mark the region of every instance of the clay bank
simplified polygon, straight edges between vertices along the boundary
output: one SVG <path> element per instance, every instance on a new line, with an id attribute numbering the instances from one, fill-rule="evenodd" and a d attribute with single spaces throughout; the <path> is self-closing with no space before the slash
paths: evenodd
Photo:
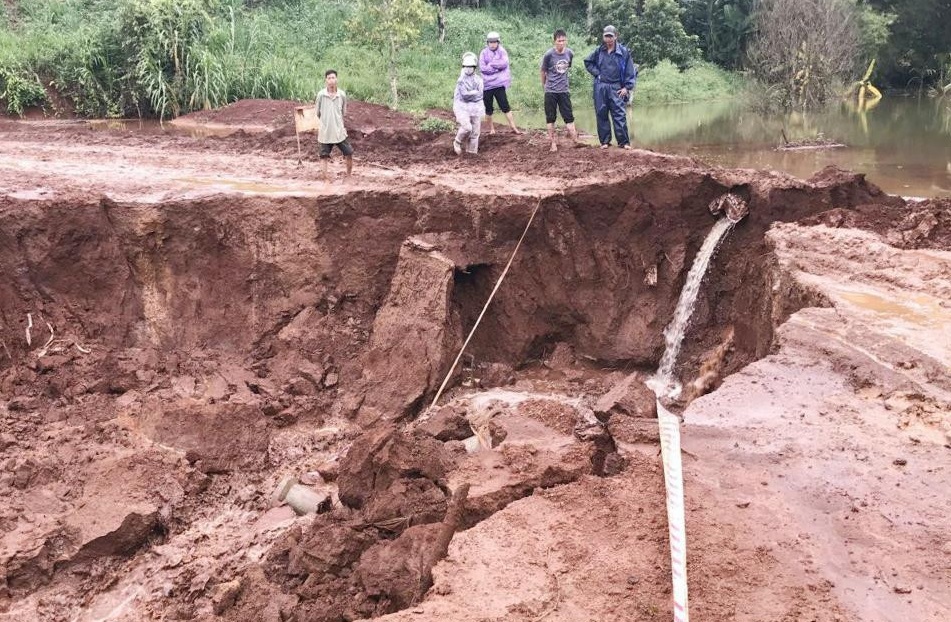
<path id="1" fill-rule="evenodd" d="M 654 396 L 644 383 L 664 354 L 664 334 L 694 258 L 716 219 L 709 207 L 730 193 L 750 209 L 712 257 L 674 374 L 684 389 L 671 407 L 682 417 L 691 611 L 699 620 L 942 620 L 951 615 L 948 564 L 951 404 L 951 212 L 947 201 L 909 202 L 883 193 L 861 176 L 829 167 L 806 181 L 775 173 L 709 168 L 688 158 L 570 146 L 548 155 L 544 136 L 487 136 L 478 158 L 455 159 L 446 136 L 416 131 L 411 119 L 363 104 L 352 117 L 355 176 L 319 182 L 313 149 L 299 167 L 290 104 L 238 103 L 203 120 L 267 126 L 270 131 L 201 137 L 92 128 L 70 122 L 0 122 L 0 490 L 0 620 L 601 620 L 671 619 L 670 562 Z M 428 408 L 535 212 L 521 247 L 435 408 Z"/>

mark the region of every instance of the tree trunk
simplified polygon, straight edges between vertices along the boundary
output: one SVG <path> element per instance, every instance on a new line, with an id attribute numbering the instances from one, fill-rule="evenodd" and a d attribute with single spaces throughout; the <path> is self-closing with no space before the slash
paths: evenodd
<path id="1" fill-rule="evenodd" d="M 588 33 L 592 33 L 593 23 L 593 0 L 588 0 L 587 4 L 586 19 L 586 29 Z"/>
<path id="2" fill-rule="evenodd" d="M 391 39 L 388 70 L 390 82 L 392 103 L 392 108 L 395 109 L 398 107 L 398 90 L 397 67 L 397 51 L 395 39 Z"/>
<path id="3" fill-rule="evenodd" d="M 437 18 L 437 22 L 439 37 L 439 43 L 444 43 L 445 37 L 445 20 L 446 0 L 440 0 L 439 4 L 439 8 Z"/>

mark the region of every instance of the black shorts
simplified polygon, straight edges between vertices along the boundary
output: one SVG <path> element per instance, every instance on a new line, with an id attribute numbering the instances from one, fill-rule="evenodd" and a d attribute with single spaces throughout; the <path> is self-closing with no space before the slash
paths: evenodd
<path id="1" fill-rule="evenodd" d="M 319 154 L 319 158 L 330 158 L 333 147 L 336 146 L 343 155 L 348 157 L 353 155 L 353 149 L 347 138 L 343 141 L 338 143 L 326 143 L 318 142 Z"/>
<path id="2" fill-rule="evenodd" d="M 492 116 L 494 112 L 493 98 L 497 101 L 500 111 L 505 114 L 509 113 L 511 109 L 508 101 L 505 87 L 498 87 L 486 90 L 485 89 L 483 97 L 485 108 L 485 112 L 487 116 Z"/>
<path id="3" fill-rule="evenodd" d="M 556 122 L 556 108 L 560 113 L 565 123 L 573 123 L 574 121 L 570 93 L 566 92 L 562 93 L 545 92 L 544 97 L 544 107 L 546 119 L 546 123 L 552 124 Z"/>

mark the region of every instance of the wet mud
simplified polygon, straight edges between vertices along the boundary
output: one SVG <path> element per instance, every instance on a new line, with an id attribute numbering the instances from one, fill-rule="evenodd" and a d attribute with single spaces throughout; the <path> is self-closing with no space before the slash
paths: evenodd
<path id="1" fill-rule="evenodd" d="M 704 282 L 676 374 L 687 389 L 675 409 L 687 416 L 734 373 L 806 337 L 790 328 L 811 313 L 850 304 L 881 315 L 897 311 L 868 301 L 882 292 L 840 292 L 848 271 L 819 249 L 839 244 L 860 276 L 891 256 L 891 268 L 910 265 L 906 253 L 946 253 L 951 245 L 948 201 L 909 202 L 884 194 L 860 175 L 829 168 L 804 181 L 768 172 L 713 169 L 691 160 L 644 152 L 605 156 L 579 146 L 540 166 L 539 137 L 488 136 L 478 159 L 461 161 L 446 154 L 445 136 L 413 130 L 411 119 L 357 104 L 351 129 L 360 160 L 354 179 L 315 182 L 313 152 L 297 167 L 291 102 L 249 102 L 190 121 L 269 129 L 214 137 L 93 129 L 69 123 L 0 124 L 0 451 L 1 464 L 0 620 L 350 620 L 403 615 L 419 619 L 656 619 L 669 615 L 669 568 L 653 394 L 643 385 L 663 354 L 664 334 L 693 258 L 716 218 L 708 207 L 729 192 L 742 199 L 750 213 L 723 242 Z M 688 529 L 701 545 L 690 560 L 695 607 L 711 619 L 745 619 L 736 606 L 784 562 L 737 546 L 744 528 L 705 512 L 702 499 L 688 497 Z M 921 423 L 940 438 L 945 426 L 940 344 L 931 352 L 929 357 L 888 355 L 913 367 L 902 376 L 863 373 L 848 353 L 829 354 L 838 371 L 849 369 L 855 389 L 884 386 L 883 400 L 905 395 L 908 425 Z M 859 619 L 831 587 L 789 573 L 769 596 L 787 604 L 776 619 Z M 428 407 L 537 205 L 538 215 L 438 408 Z M 288 474 L 330 500 L 319 514 L 298 515 L 271 495 Z M 521 588 L 510 573 L 505 546 L 535 548 Z M 943 290 L 919 271 L 918 295 L 940 300 Z M 597 560 L 601 582 L 584 578 L 587 560 Z M 854 231 L 881 245 L 869 258 Z M 55 154 L 47 169 L 22 165 Z M 508 592 L 490 586 L 507 576 Z"/>

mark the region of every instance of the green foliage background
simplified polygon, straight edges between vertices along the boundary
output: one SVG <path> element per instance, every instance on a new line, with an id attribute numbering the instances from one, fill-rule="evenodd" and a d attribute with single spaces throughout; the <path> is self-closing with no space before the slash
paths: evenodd
<path id="1" fill-rule="evenodd" d="M 378 30 L 356 0 L 6 0 L 0 7 L 0 105 L 15 115 L 32 106 L 72 110 L 83 116 L 172 116 L 199 108 L 219 106 L 241 98 L 310 99 L 322 83 L 323 70 L 331 66 L 339 69 L 343 86 L 355 97 L 379 103 L 392 103 L 386 55 L 375 52 L 369 40 Z M 589 25 L 586 0 L 448 0 L 446 41 L 439 43 L 435 17 L 439 0 L 402 0 L 427 6 L 432 16 L 410 25 L 415 33 L 396 50 L 399 108 L 416 111 L 448 106 L 460 56 L 465 50 L 480 51 L 487 30 L 499 30 L 513 61 L 514 82 L 510 98 L 516 108 L 540 108 L 542 97 L 537 78 L 539 56 L 551 45 L 550 34 L 557 26 L 569 31 L 569 44 L 580 58 L 570 77 L 577 97 L 591 86 L 580 60 L 590 52 L 603 24 L 613 21 L 642 69 L 635 104 L 727 98 L 749 81 L 743 78 L 749 44 L 757 35 L 758 0 L 595 0 Z M 876 85 L 938 93 L 951 82 L 951 3 L 947 0 L 853 0 L 862 44 L 855 71 L 858 78 L 873 58 L 878 60 L 872 80 Z M 764 91 L 772 85 L 763 84 L 749 92 Z M 376 0 L 360 0 L 368 7 Z"/>
<path id="2" fill-rule="evenodd" d="M 644 0 L 640 2 L 629 0 L 596 0 L 593 5 L 593 21 L 590 36 L 599 39 L 604 25 L 611 24 L 616 26 L 626 46 L 636 53 L 636 61 L 643 67 L 651 67 L 666 59 L 683 69 L 700 59 L 699 36 L 687 34 L 681 20 L 683 9 L 675 0 Z"/>
<path id="3" fill-rule="evenodd" d="M 332 67 L 340 72 L 341 85 L 354 98 L 382 104 L 391 101 L 385 58 L 368 47 L 355 1 L 331 0 L 21 0 L 2 5 L 5 11 L 0 22 L 0 103 L 17 115 L 26 107 L 64 98 L 78 114 L 91 117 L 146 116 L 173 116 L 192 110 L 223 105 L 241 98 L 311 99 L 322 86 L 324 69 Z M 591 90 L 582 60 L 594 47 L 586 35 L 583 15 L 542 13 L 503 8 L 490 9 L 453 8 L 447 11 L 445 42 L 439 43 L 436 22 L 422 24 L 421 40 L 398 51 L 400 108 L 415 111 L 449 107 L 462 52 L 481 50 L 488 30 L 499 30 L 512 62 L 514 80 L 510 95 L 515 108 L 541 108 L 543 96 L 537 69 L 542 55 L 551 45 L 551 32 L 564 27 L 577 57 L 570 78 L 578 102 Z M 650 103 L 730 97 L 741 80 L 710 64 L 696 62 L 681 72 L 669 64 L 642 71 L 635 103 Z"/>

